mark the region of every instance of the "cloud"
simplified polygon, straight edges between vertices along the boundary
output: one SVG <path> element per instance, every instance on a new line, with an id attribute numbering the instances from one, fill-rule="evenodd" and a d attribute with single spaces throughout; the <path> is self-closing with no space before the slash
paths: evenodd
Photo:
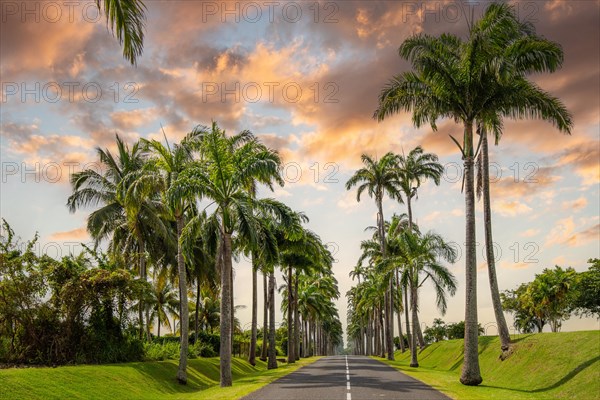
<path id="1" fill-rule="evenodd" d="M 462 209 L 456 208 L 452 210 L 451 211 L 451 215 L 459 217 L 464 215 L 464 211 Z"/>
<path id="2" fill-rule="evenodd" d="M 573 217 L 567 217 L 556 222 L 555 225 L 546 237 L 545 246 L 560 245 L 565 245 L 569 247 L 576 247 L 581 246 L 593 241 L 598 241 L 600 238 L 600 224 L 596 224 L 577 231 L 578 225 L 574 222 Z"/>
<path id="3" fill-rule="evenodd" d="M 82 227 L 78 228 L 68 231 L 61 231 L 53 233 L 48 237 L 52 240 L 58 240 L 62 241 L 67 240 L 85 240 L 90 238 L 86 228 Z"/>
<path id="4" fill-rule="evenodd" d="M 518 201 L 508 201 L 500 200 L 494 205 L 493 210 L 504 216 L 508 216 L 510 217 L 523 214 L 528 213 L 533 210 L 525 204 Z"/>
<path id="5" fill-rule="evenodd" d="M 597 185 L 600 181 L 600 147 L 597 141 L 590 141 L 571 147 L 559 153 L 559 165 L 566 166 L 573 168 L 576 173 L 581 177 L 584 185 Z"/>
<path id="6" fill-rule="evenodd" d="M 504 269 L 515 270 L 525 269 L 530 268 L 533 264 L 534 263 L 516 262 L 503 260 L 499 262 L 499 264 L 500 268 Z"/>
<path id="7" fill-rule="evenodd" d="M 575 200 L 562 202 L 562 209 L 566 211 L 577 211 L 582 209 L 586 207 L 588 203 L 588 199 L 582 196 L 576 199 Z"/>
<path id="8" fill-rule="evenodd" d="M 145 109 L 138 109 L 123 111 L 114 111 L 110 116 L 113 125 L 119 129 L 128 130 L 136 129 L 147 124 L 156 118 L 156 108 L 147 108 Z"/>
<path id="9" fill-rule="evenodd" d="M 537 235 L 540 233 L 540 229 L 537 229 L 532 228 L 525 230 L 526 231 L 520 233 L 520 236 L 523 237 L 527 238 L 536 236 Z"/>
<path id="10" fill-rule="evenodd" d="M 342 195 L 336 203 L 338 207 L 347 213 L 353 212 L 357 210 L 360 204 L 356 199 L 356 191 L 347 191 Z M 363 203 L 366 200 L 362 198 L 361 199 Z"/>
<path id="11" fill-rule="evenodd" d="M 424 217 L 423 220 L 426 222 L 430 222 L 439 219 L 439 217 L 443 214 L 439 211 L 433 211 Z"/>
<path id="12" fill-rule="evenodd" d="M 527 169 L 526 173 L 520 173 L 516 175 L 511 171 L 502 170 L 498 174 L 499 179 L 495 178 L 490 180 L 490 188 L 491 196 L 495 199 L 513 199 L 517 197 L 523 197 L 530 198 L 549 188 L 562 179 L 561 175 L 556 175 L 557 169 L 552 166 L 544 166 L 540 167 L 537 163 L 531 163 L 531 168 Z"/>

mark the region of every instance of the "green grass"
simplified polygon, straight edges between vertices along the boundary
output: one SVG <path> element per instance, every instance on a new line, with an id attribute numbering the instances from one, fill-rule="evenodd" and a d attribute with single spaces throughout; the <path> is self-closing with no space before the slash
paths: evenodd
<path id="1" fill-rule="evenodd" d="M 542 399 L 562 399 L 593 400 L 600 399 L 600 331 L 585 331 L 581 332 L 548 333 L 513 336 L 513 353 L 503 361 L 499 360 L 500 346 L 498 337 L 479 337 L 480 367 L 484 383 L 477 387 L 464 386 L 459 381 L 463 358 L 463 340 L 451 340 L 432 344 L 419 353 L 419 368 L 409 368 L 410 352 L 396 353 L 396 362 L 383 361 L 456 399 L 513 399 L 517 400 Z"/>
<path id="2" fill-rule="evenodd" d="M 234 384 L 229 388 L 219 388 L 219 358 L 207 358 L 189 359 L 188 364 L 188 384 L 184 386 L 178 384 L 175 378 L 178 364 L 176 360 L 103 365 L 68 366 L 55 368 L 25 368 L 0 370 L 0 399 L 61 399 L 65 398 L 78 399 L 190 399 L 231 400 L 241 398 L 278 378 L 317 360 L 317 356 L 308 359 L 304 359 L 292 365 L 280 364 L 278 369 L 266 370 L 266 363 L 257 360 L 257 367 L 252 367 L 246 360 L 234 358 L 232 365 Z"/>

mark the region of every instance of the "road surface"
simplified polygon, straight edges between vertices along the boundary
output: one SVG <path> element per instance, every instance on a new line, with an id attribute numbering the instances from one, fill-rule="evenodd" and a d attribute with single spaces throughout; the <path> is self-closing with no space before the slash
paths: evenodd
<path id="1" fill-rule="evenodd" d="M 335 356 L 321 359 L 286 376 L 246 396 L 242 400 L 368 400 L 372 399 L 397 400 L 449 400 L 448 397 L 419 381 L 406 375 L 383 363 L 367 357 L 353 356 Z"/>

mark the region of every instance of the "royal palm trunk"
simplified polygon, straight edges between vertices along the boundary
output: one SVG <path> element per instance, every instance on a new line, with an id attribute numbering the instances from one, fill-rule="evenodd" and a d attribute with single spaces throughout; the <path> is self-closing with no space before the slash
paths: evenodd
<path id="1" fill-rule="evenodd" d="M 473 136 L 473 129 L 472 122 L 466 122 L 465 127 L 464 171 L 465 187 L 466 242 L 466 261 L 465 272 L 466 276 L 465 317 L 464 360 L 460 380 L 464 385 L 479 385 L 482 381 L 479 364 L 478 353 L 478 333 L 477 294 L 476 245 L 475 221 L 474 181 Z"/>
<path id="2" fill-rule="evenodd" d="M 263 342 L 261 350 L 261 358 L 260 356 L 261 361 L 267 361 L 268 333 L 268 292 L 267 273 L 263 271 L 263 295 L 264 299 L 263 312 Z"/>
<path id="3" fill-rule="evenodd" d="M 414 282 L 410 285 L 411 297 L 411 309 L 412 313 L 413 333 L 411 340 L 411 358 L 410 367 L 417 367 L 419 366 L 417 358 L 417 335 L 413 332 L 417 332 L 417 306 L 418 302 L 417 295 L 417 290 L 416 286 Z M 411 283 L 413 279 L 411 276 Z"/>
<path id="4" fill-rule="evenodd" d="M 181 315 L 180 316 L 180 356 L 177 376 L 177 380 L 182 384 L 187 384 L 187 374 L 186 370 L 187 366 L 188 342 L 189 319 L 189 315 L 187 297 L 187 290 L 186 273 L 182 245 L 179 239 L 180 239 L 184 226 L 183 215 L 176 218 L 177 227 L 178 249 L 177 256 L 179 283 L 179 291 Z"/>
<path id="5" fill-rule="evenodd" d="M 294 349 L 295 359 L 297 362 L 300 358 L 300 350 L 299 346 L 300 342 L 299 329 L 299 320 L 298 297 L 298 272 L 296 271 L 294 283 L 294 295 L 293 299 L 294 307 Z"/>
<path id="6" fill-rule="evenodd" d="M 268 369 L 274 369 L 278 367 L 276 357 L 275 322 L 275 276 L 273 270 L 269 274 L 269 295 L 268 299 L 269 311 L 269 318 L 268 361 Z"/>
<path id="7" fill-rule="evenodd" d="M 401 352 L 404 353 L 406 349 L 405 348 L 403 337 L 401 318 L 401 312 L 400 307 L 398 307 L 397 314 L 398 325 L 399 331 L 399 343 Z M 399 296 L 399 300 L 401 297 L 401 287 L 399 277 L 399 272 L 397 268 L 395 272 L 396 274 L 397 289 Z M 407 306 L 406 304 L 405 307 Z"/>
<path id="8" fill-rule="evenodd" d="M 491 216 L 490 196 L 489 175 L 489 160 L 487 134 L 482 132 L 481 144 L 482 170 L 482 188 L 483 194 L 485 239 L 486 249 L 486 254 L 491 295 L 502 351 L 508 350 L 510 343 L 510 336 L 508 328 L 502 308 L 497 279 L 493 243 Z"/>
<path id="9" fill-rule="evenodd" d="M 200 297 L 201 291 L 200 279 L 198 276 L 197 279 L 197 291 L 196 295 L 195 312 L 195 321 L 194 325 L 195 329 L 195 338 L 194 342 L 195 344 L 198 340 L 199 320 Z"/>
<path id="10" fill-rule="evenodd" d="M 231 242 L 231 233 L 223 233 L 223 255 L 221 277 L 221 294 L 220 315 L 221 319 L 220 328 L 220 387 L 227 387 L 232 385 L 231 361 L 232 355 L 232 330 L 231 319 L 232 315 L 231 292 L 232 251 Z"/>
<path id="11" fill-rule="evenodd" d="M 288 328 L 287 337 L 288 341 L 287 346 L 288 351 L 287 364 L 295 363 L 295 352 L 294 337 L 293 308 L 293 277 L 291 265 L 288 269 L 288 297 L 287 318 L 287 322 Z"/>
<path id="12" fill-rule="evenodd" d="M 252 256 L 252 310 L 251 337 L 249 355 L 249 363 L 254 366 L 256 363 L 255 359 L 256 355 L 257 329 L 257 269 L 255 265 L 254 256 Z"/>

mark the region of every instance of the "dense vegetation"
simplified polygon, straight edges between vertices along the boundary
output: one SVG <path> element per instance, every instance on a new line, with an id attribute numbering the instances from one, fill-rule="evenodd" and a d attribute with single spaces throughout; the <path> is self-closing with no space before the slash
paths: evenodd
<path id="1" fill-rule="evenodd" d="M 572 314 L 600 317 L 600 259 L 591 259 L 587 262 L 591 264 L 588 271 L 578 273 L 572 268 L 564 269 L 558 266 L 553 269 L 545 269 L 541 274 L 537 274 L 532 282 L 521 284 L 516 290 L 507 290 L 502 293 L 503 305 L 508 312 L 514 313 L 514 325 L 517 330 L 524 333 L 529 333 L 536 329 L 540 333 L 546 324 L 550 325 L 552 332 L 559 332 L 563 321 L 569 319 Z"/>
<path id="2" fill-rule="evenodd" d="M 175 351 L 179 351 L 178 381 L 186 383 L 186 363 L 189 355 L 213 356 L 217 353 L 221 356 L 221 385 L 231 386 L 230 360 L 233 352 L 248 355 L 251 364 L 255 364 L 257 352 L 275 369 L 277 354 L 286 354 L 291 364 L 302 356 L 330 354 L 342 345 L 342 328 L 333 301 L 340 295 L 331 268 L 333 258 L 319 237 L 304 226 L 309 218 L 272 199 L 258 197 L 258 186 L 283 185 L 279 154 L 265 146 L 248 130 L 229 137 L 214 122 L 211 127 L 197 127 L 179 143 L 142 140 L 130 146 L 116 136 L 116 155 L 109 150 L 97 149 L 101 170 L 85 170 L 71 176 L 73 192 L 66 203 L 71 211 L 93 208 L 87 220 L 87 230 L 97 246 L 106 242 L 106 255 L 87 248 L 86 253 L 57 260 L 33 254 L 35 239 L 20 248 L 10 227 L 5 223 L 2 238 L 2 264 L 0 272 L 0 361 L 15 363 L 42 363 L 109 362 L 172 358 Z M 252 327 L 244 333 L 236 320 L 233 299 L 233 256 L 250 255 L 253 272 Z M 282 306 L 287 316 L 278 331 L 275 324 L 275 270 L 279 266 L 286 274 Z M 258 330 L 257 275 L 263 273 L 264 312 L 262 329 Z M 179 343 L 146 344 L 161 336 L 161 327 L 166 327 Z"/>

